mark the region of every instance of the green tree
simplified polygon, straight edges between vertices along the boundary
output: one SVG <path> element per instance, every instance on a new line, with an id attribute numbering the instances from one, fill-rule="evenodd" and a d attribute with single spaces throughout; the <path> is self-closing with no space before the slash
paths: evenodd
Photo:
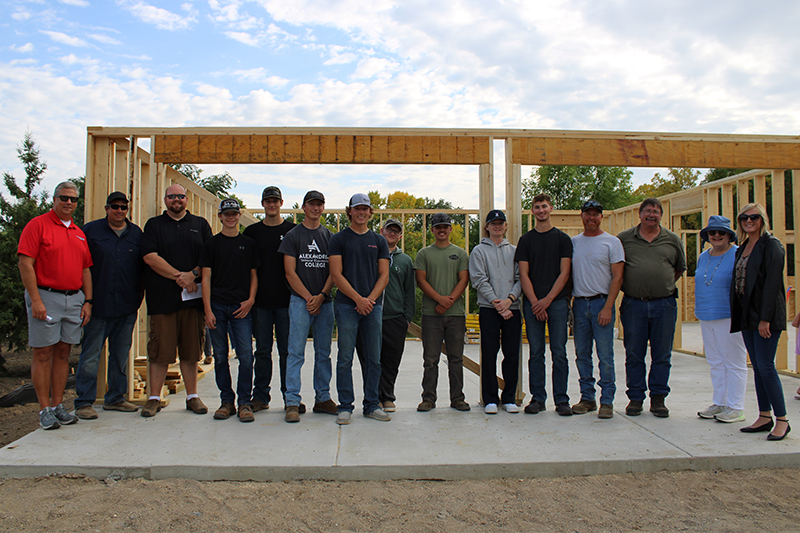
<path id="1" fill-rule="evenodd" d="M 230 191 L 237 186 L 237 181 L 226 171 L 221 174 L 217 174 L 206 177 L 202 176 L 203 170 L 196 165 L 186 164 L 170 164 L 173 168 L 191 180 L 197 183 L 205 189 L 221 199 L 230 198 L 236 199 L 243 209 L 246 207 L 242 199 Z"/>
<path id="2" fill-rule="evenodd" d="M 21 146 L 17 148 L 18 158 L 23 164 L 25 172 L 24 186 L 18 185 L 14 176 L 8 172 L 3 174 L 4 183 L 13 200 L 5 198 L 0 192 L 0 299 L 3 303 L 0 313 L 0 344 L 4 345 L 10 350 L 18 350 L 27 344 L 27 316 L 24 301 L 24 288 L 19 274 L 17 248 L 22 230 L 31 219 L 46 212 L 50 206 L 46 192 L 36 192 L 36 188 L 41 184 L 47 165 L 40 157 L 40 153 L 30 132 L 26 132 Z M 4 362 L 0 356 L 0 373 L 4 372 Z"/>
<path id="3" fill-rule="evenodd" d="M 703 180 L 702 183 L 708 183 L 722 179 L 731 176 L 749 171 L 750 169 L 744 169 L 712 168 L 707 171 Z"/>
<path id="4" fill-rule="evenodd" d="M 531 209 L 534 196 L 545 192 L 552 198 L 554 209 L 579 209 L 586 199 L 596 199 L 607 209 L 615 209 L 629 204 L 632 192 L 632 172 L 626 167 L 574 166 L 540 166 L 533 170 L 530 177 L 523 180 L 522 205 L 523 209 Z"/>
<path id="5" fill-rule="evenodd" d="M 691 168 L 669 168 L 668 172 L 666 177 L 662 177 L 660 173 L 656 173 L 649 184 L 640 185 L 633 193 L 634 198 L 632 203 L 639 202 L 650 197 L 658 197 L 684 190 L 689 189 L 697 185 L 697 181 L 700 176 L 700 172 Z"/>

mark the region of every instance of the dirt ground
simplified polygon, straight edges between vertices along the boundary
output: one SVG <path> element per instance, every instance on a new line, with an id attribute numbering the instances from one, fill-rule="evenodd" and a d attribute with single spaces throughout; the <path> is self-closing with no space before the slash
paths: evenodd
<path id="1" fill-rule="evenodd" d="M 180 479 L 160 480 L 98 480 L 74 475 L 0 480 L 0 531 L 174 531 L 178 532 L 277 531 L 315 532 L 320 531 L 442 532 L 505 531 L 565 532 L 668 531 L 771 532 L 800 531 L 800 469 L 760 469 L 740 471 L 670 472 L 542 479 L 506 479 L 448 482 L 426 481 L 341 482 L 309 481 L 283 482 L 200 482 Z M 36 404 L 0 409 L 0 445 L 6 445 L 38 427 Z M 9 356 L 7 367 L 14 376 L 0 379 L 0 396 L 29 381 L 30 356 Z M 70 391 L 65 402 L 70 405 L 75 391 Z"/>

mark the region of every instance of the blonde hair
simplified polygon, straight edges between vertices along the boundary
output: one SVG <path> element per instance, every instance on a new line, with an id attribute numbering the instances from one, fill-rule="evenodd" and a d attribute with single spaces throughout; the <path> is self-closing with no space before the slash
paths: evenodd
<path id="1" fill-rule="evenodd" d="M 761 230 L 759 236 L 759 237 L 770 230 L 770 223 L 765 209 L 760 203 L 749 203 L 740 210 L 737 216 L 737 225 L 736 234 L 739 242 L 742 243 L 747 238 L 747 234 L 743 231 L 741 221 L 739 221 L 738 217 L 750 210 L 754 209 L 757 210 L 762 220 Z"/>

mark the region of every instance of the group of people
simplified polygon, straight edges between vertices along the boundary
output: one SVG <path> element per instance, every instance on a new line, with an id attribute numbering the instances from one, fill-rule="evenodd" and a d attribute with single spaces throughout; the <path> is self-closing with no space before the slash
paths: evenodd
<path id="1" fill-rule="evenodd" d="M 204 331 L 209 331 L 221 403 L 213 418 L 254 421 L 256 412 L 270 408 L 273 341 L 277 346 L 285 422 L 298 423 L 303 413 L 301 374 L 309 332 L 313 338 L 313 412 L 334 415 L 339 425 L 350 424 L 356 401 L 352 374 L 353 356 L 358 354 L 363 378 L 362 415 L 387 422 L 396 408 L 394 390 L 408 329 L 416 309 L 416 286 L 422 291 L 423 374 L 421 412 L 436 408 L 439 366 L 443 345 L 448 364 L 450 406 L 459 411 L 471 410 L 463 391 L 463 357 L 466 323 L 464 293 L 470 280 L 477 292 L 481 335 L 481 393 L 485 413 L 519 412 L 515 399 L 523 318 L 530 347 L 528 367 L 531 398 L 524 412 L 533 415 L 546 410 L 545 347 L 550 344 L 552 393 L 556 412 L 563 416 L 598 411 L 598 418 L 613 418 L 616 383 L 614 360 L 615 302 L 620 290 L 629 417 L 641 414 L 649 391 L 649 409 L 656 417 L 669 417 L 666 401 L 677 312 L 676 282 L 687 268 L 681 238 L 661 225 L 662 207 L 658 198 L 647 198 L 639 207 L 639 224 L 614 236 L 602 230 L 603 205 L 591 199 L 580 208 L 583 232 L 571 238 L 552 224 L 552 199 L 544 193 L 533 198 L 535 225 L 514 247 L 505 236 L 508 226 L 504 212 L 492 209 L 484 220 L 486 235 L 470 254 L 450 242 L 453 221 L 443 212 L 430 217 L 434 241 L 412 259 L 399 248 L 404 226 L 393 217 L 384 221 L 379 234 L 368 229 L 373 212 L 368 194 L 353 194 L 345 210 L 351 224 L 335 235 L 321 223 L 326 197 L 313 189 L 302 200 L 303 221 L 296 225 L 281 217 L 282 193 L 278 187 L 266 187 L 261 195 L 265 218 L 240 231 L 241 207 L 235 199 L 222 200 L 217 211 L 223 229 L 215 236 L 206 220 L 187 211 L 187 191 L 176 183 L 165 190 L 165 211 L 140 228 L 127 218 L 129 199 L 119 191 L 108 196 L 105 217 L 79 228 L 70 219 L 78 199 L 76 185 L 66 181 L 56 186 L 53 209 L 25 226 L 18 250 L 29 320 L 29 341 L 34 353 L 32 374 L 41 409 L 40 423 L 46 430 L 96 417 L 97 375 L 102 347 L 108 339 L 108 378 L 102 409 L 136 413 L 139 407 L 125 400 L 129 351 L 138 309 L 145 296 L 149 318 L 149 396 L 140 414 L 152 418 L 161 408 L 161 392 L 169 366 L 178 359 L 186 390 L 186 409 L 200 415 L 209 411 L 197 394 L 197 366 L 202 357 Z M 787 320 L 782 290 L 783 247 L 770 233 L 764 209 L 754 203 L 740 213 L 739 238 L 747 238 L 732 257 L 736 237 L 725 217 L 713 217 L 700 236 L 713 244 L 699 259 L 697 274 L 705 267 L 705 284 L 698 283 L 698 311 L 712 369 L 714 404 L 698 415 L 727 422 L 743 419 L 744 345 L 752 356 L 759 401 L 760 419 L 741 431 L 772 431 L 769 440 L 782 439 L 790 430 L 774 363 L 776 342 Z M 70 347 L 82 342 L 73 414 L 62 405 Z M 580 400 L 570 406 L 566 348 L 571 301 Z M 333 323 L 338 327 L 336 369 L 337 404 L 331 397 Z M 229 339 L 239 360 L 235 391 L 228 353 Z M 503 387 L 499 388 L 496 367 L 501 348 Z M 720 290 L 726 284 L 730 303 L 726 315 Z M 595 380 L 593 349 L 597 352 L 599 380 Z M 649 343 L 651 359 L 649 373 L 645 359 Z"/>

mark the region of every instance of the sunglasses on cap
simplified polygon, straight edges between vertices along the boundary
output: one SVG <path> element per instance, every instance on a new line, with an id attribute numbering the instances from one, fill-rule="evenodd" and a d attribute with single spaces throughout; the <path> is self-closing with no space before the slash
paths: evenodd
<path id="1" fill-rule="evenodd" d="M 754 221 L 758 220 L 762 218 L 760 214 L 742 214 L 738 216 L 739 221 L 745 221 L 747 220 Z"/>
<path id="2" fill-rule="evenodd" d="M 58 197 L 61 201 L 67 203 L 65 202 L 77 203 L 79 199 L 78 197 L 74 197 L 65 195 L 59 195 Z"/>

